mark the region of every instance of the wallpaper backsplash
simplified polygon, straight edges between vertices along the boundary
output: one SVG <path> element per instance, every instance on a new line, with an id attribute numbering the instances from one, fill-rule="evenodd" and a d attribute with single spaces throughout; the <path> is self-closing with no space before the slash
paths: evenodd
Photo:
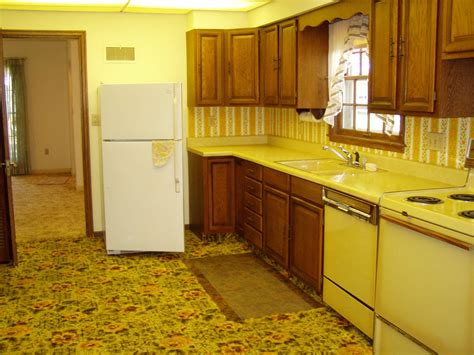
<path id="1" fill-rule="evenodd" d="M 329 126 L 321 121 L 317 123 L 301 122 L 294 109 L 251 107 L 197 107 L 189 110 L 188 137 L 238 136 L 270 135 L 300 140 L 313 143 L 338 145 L 338 143 L 329 142 L 328 135 Z M 406 117 L 405 126 L 405 141 L 406 147 L 404 153 L 399 153 L 363 147 L 343 145 L 348 149 L 377 154 L 403 159 L 456 168 L 463 167 L 469 137 L 474 137 L 474 117 L 466 118 L 434 119 L 427 117 Z M 445 139 L 445 149 L 441 151 L 428 150 L 427 132 L 446 132 Z"/>

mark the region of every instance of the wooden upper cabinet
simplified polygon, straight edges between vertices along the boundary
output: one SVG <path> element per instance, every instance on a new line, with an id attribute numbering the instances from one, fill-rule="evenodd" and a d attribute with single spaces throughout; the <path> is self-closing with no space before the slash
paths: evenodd
<path id="1" fill-rule="evenodd" d="M 279 34 L 278 29 L 278 25 L 274 25 L 261 29 L 260 34 L 261 41 L 260 44 L 260 63 L 261 87 L 262 103 L 265 105 L 277 105 L 279 102 L 279 65 L 278 38 Z"/>
<path id="2" fill-rule="evenodd" d="M 443 12 L 442 44 L 443 58 L 446 59 L 469 58 L 474 57 L 474 2 L 471 0 L 443 0 L 443 5 L 441 8 Z"/>
<path id="3" fill-rule="evenodd" d="M 316 27 L 307 27 L 302 30 L 298 31 L 297 56 L 297 108 L 316 109 L 325 109 L 328 102 L 328 50 L 329 40 L 328 23 L 326 22 Z"/>
<path id="4" fill-rule="evenodd" d="M 403 0 L 401 10 L 401 22 L 398 55 L 400 59 L 400 108 L 402 111 L 417 112 L 434 112 L 435 90 L 435 83 L 437 32 L 437 13 L 438 5 L 437 0 L 431 0 L 415 1 Z"/>
<path id="5" fill-rule="evenodd" d="M 292 20 L 266 27 L 260 30 L 261 39 L 260 48 L 261 85 L 262 101 L 263 105 L 276 105 L 295 106 L 297 93 L 296 80 L 296 64 L 297 58 L 296 54 L 297 48 L 297 24 L 296 20 Z"/>
<path id="6" fill-rule="evenodd" d="M 226 52 L 227 78 L 227 104 L 259 104 L 259 33 L 258 29 L 241 29 L 239 30 L 232 30 L 226 31 Z"/>
<path id="7" fill-rule="evenodd" d="M 370 52 L 371 66 L 369 76 L 370 85 L 369 98 L 369 108 L 373 110 L 376 109 L 396 109 L 397 89 L 397 63 L 398 47 L 397 43 L 398 37 L 398 10 L 397 1 L 391 0 L 372 1 L 372 6 L 370 22 Z"/>
<path id="8" fill-rule="evenodd" d="M 187 67 L 188 89 L 188 105 L 193 106 L 202 106 L 211 105 L 215 106 L 224 104 L 224 67 L 223 63 L 224 47 L 224 32 L 220 30 L 194 30 L 187 33 Z"/>
<path id="9" fill-rule="evenodd" d="M 419 112 L 430 113 L 435 111 L 435 83 L 437 40 L 437 0 L 410 1 L 406 0 L 372 0 L 371 36 L 371 48 L 370 52 L 371 64 L 370 75 L 369 108 L 372 112 L 383 112 L 414 113 Z"/>
<path id="10" fill-rule="evenodd" d="M 297 24 L 296 20 L 291 20 L 279 24 L 279 88 L 280 104 L 283 105 L 292 106 L 296 105 L 297 94 L 296 87 L 296 74 L 297 28 Z"/>

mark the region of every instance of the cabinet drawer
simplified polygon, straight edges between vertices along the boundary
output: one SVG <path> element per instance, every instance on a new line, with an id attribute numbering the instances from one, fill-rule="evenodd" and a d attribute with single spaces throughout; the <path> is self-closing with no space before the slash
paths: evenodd
<path id="1" fill-rule="evenodd" d="M 257 214 L 249 209 L 245 208 L 244 215 L 244 224 L 247 224 L 255 228 L 256 230 L 261 231 L 262 229 L 262 217 Z"/>
<path id="2" fill-rule="evenodd" d="M 260 249 L 262 248 L 263 242 L 262 233 L 258 231 L 251 226 L 245 223 L 244 228 L 244 235 L 246 239 Z"/>
<path id="3" fill-rule="evenodd" d="M 262 184 L 259 182 L 247 177 L 245 177 L 244 184 L 244 191 L 257 197 L 260 198 L 262 197 Z"/>
<path id="4" fill-rule="evenodd" d="M 248 193 L 245 194 L 244 202 L 244 206 L 260 215 L 262 214 L 262 200 Z"/>
<path id="5" fill-rule="evenodd" d="M 286 192 L 289 191 L 290 187 L 290 178 L 288 174 L 272 169 L 264 167 L 263 172 L 263 179 L 265 184 L 268 185 L 275 187 L 281 190 Z"/>
<path id="6" fill-rule="evenodd" d="M 295 177 L 291 177 L 291 189 L 292 195 L 297 196 L 308 201 L 321 205 L 323 205 L 322 196 L 322 186 L 318 184 L 302 179 Z"/>
<path id="7" fill-rule="evenodd" d="M 259 165 L 248 161 L 244 161 L 243 163 L 244 169 L 244 175 L 252 178 L 259 181 L 262 181 L 262 167 Z"/>

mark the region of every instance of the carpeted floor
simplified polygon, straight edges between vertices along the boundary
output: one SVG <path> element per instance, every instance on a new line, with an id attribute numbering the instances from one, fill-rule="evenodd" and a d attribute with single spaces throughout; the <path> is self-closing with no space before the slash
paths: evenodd
<path id="1" fill-rule="evenodd" d="M 84 193 L 75 189 L 75 179 L 69 175 L 58 174 L 54 175 L 29 175 L 12 177 L 15 226 L 17 241 L 42 239 L 56 236 L 67 237 L 75 237 L 86 234 L 85 233 Z"/>
<path id="2" fill-rule="evenodd" d="M 237 322 L 228 319 L 199 282 L 199 278 L 186 266 L 187 260 L 204 257 L 249 253 L 250 249 L 237 238 L 232 236 L 216 242 L 203 242 L 190 232 L 186 232 L 186 252 L 180 255 L 149 254 L 120 256 L 106 256 L 103 240 L 80 237 L 44 234 L 43 228 L 48 229 L 48 224 L 37 223 L 35 227 L 17 225 L 25 230 L 36 231 L 42 238 L 18 238 L 19 265 L 15 268 L 0 265 L 0 353 L 77 353 L 90 352 L 103 354 L 177 351 L 207 353 L 252 352 L 300 352 L 334 354 L 370 354 L 372 349 L 369 340 L 334 312 L 324 307 L 298 312 L 276 314 Z M 67 232 L 67 224 L 59 229 Z"/>

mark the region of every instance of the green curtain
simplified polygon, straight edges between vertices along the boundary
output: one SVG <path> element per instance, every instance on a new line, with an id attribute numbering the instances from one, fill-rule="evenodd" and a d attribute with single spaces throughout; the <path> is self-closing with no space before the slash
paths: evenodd
<path id="1" fill-rule="evenodd" d="M 25 59 L 16 58 L 5 60 L 5 84 L 8 128 L 8 132 L 10 151 L 10 160 L 18 164 L 12 171 L 13 175 L 24 175 L 29 173 L 28 144 L 27 135 L 26 93 L 24 64 Z"/>

